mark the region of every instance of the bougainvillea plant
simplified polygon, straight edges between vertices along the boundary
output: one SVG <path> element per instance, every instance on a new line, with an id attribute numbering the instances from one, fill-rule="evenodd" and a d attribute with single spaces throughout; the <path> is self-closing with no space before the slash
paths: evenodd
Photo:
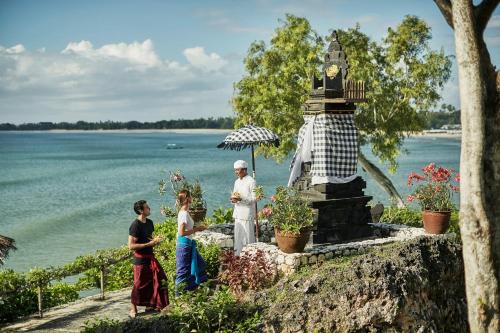
<path id="1" fill-rule="evenodd" d="M 411 187 L 415 186 L 415 189 L 412 194 L 408 195 L 407 200 L 410 202 L 417 201 L 423 210 L 434 211 L 450 211 L 455 207 L 452 198 L 454 193 L 459 192 L 459 188 L 460 176 L 458 172 L 452 169 L 448 169 L 441 166 L 436 166 L 434 162 L 422 168 L 423 175 L 413 172 L 408 176 L 408 186 Z"/>

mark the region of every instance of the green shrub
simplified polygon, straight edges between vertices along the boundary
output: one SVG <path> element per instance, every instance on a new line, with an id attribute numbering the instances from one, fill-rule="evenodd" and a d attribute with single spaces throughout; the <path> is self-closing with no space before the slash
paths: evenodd
<path id="1" fill-rule="evenodd" d="M 453 232 L 457 234 L 460 238 L 459 219 L 459 212 L 457 209 L 453 209 L 451 213 L 450 222 L 449 232 Z"/>
<path id="2" fill-rule="evenodd" d="M 422 227 L 422 218 L 421 211 L 419 211 L 408 208 L 386 207 L 384 210 L 383 214 L 380 219 L 381 224 L 382 223 L 397 224 L 404 225 L 412 227 Z"/>
<path id="3" fill-rule="evenodd" d="M 227 287 L 223 286 L 215 290 L 203 286 L 195 291 L 184 292 L 177 298 L 173 300 L 172 309 L 167 315 L 160 315 L 147 318 L 138 318 L 124 322 L 120 322 L 106 318 L 87 321 L 82 331 L 84 333 L 95 333 L 120 332 L 128 333 L 165 332 L 178 332 L 182 333 L 195 332 L 215 332 L 222 333 L 245 332 L 249 333 L 262 331 L 261 316 L 258 308 L 253 305 L 236 301 Z"/>
<path id="4" fill-rule="evenodd" d="M 263 209 L 262 213 L 268 216 L 270 215 L 270 223 L 282 232 L 292 234 L 298 234 L 305 228 L 310 228 L 313 224 L 313 213 L 307 201 L 305 201 L 297 189 L 278 186 L 275 194 L 272 198 L 272 204 L 267 204 Z M 263 213 L 267 211 L 269 213 Z"/>
<path id="5" fill-rule="evenodd" d="M 257 308 L 248 304 L 237 302 L 228 288 L 220 285 L 220 289 L 214 292 L 209 287 L 202 287 L 193 292 L 184 292 L 175 300 L 173 308 L 169 316 L 174 321 L 176 328 L 175 332 L 259 332 L 258 327 L 260 323 L 260 315 Z"/>
<path id="6" fill-rule="evenodd" d="M 27 315 L 38 312 L 38 300 L 37 289 L 31 285 L 25 274 L 15 272 L 11 269 L 0 271 L 0 322 L 8 322 Z M 78 299 L 78 292 L 77 287 L 66 283 L 58 283 L 51 286 L 49 285 L 44 291 L 42 299 L 43 308 L 47 308 L 70 302 Z"/>
<path id="7" fill-rule="evenodd" d="M 11 269 L 0 271 L 0 322 L 8 322 L 37 311 L 38 301 L 36 292 L 28 287 L 28 282 L 24 274 L 15 272 Z"/>
<path id="8" fill-rule="evenodd" d="M 55 285 L 49 286 L 43 295 L 43 308 L 48 308 L 68 303 L 77 300 L 79 296 L 78 291 L 79 291 L 76 285 L 65 283 L 56 283 Z"/>
<path id="9" fill-rule="evenodd" d="M 104 282 L 106 291 L 111 291 L 133 286 L 133 277 L 132 262 L 129 260 L 125 260 L 115 264 L 107 268 Z M 100 269 L 93 268 L 84 272 L 82 277 L 80 277 L 76 284 L 79 290 L 91 289 L 96 288 L 100 288 Z"/>
<path id="10" fill-rule="evenodd" d="M 214 222 L 214 224 L 223 224 L 232 223 L 233 219 L 233 213 L 234 209 L 233 208 L 225 209 L 221 207 L 215 209 L 213 213 L 212 218 Z"/>
<path id="11" fill-rule="evenodd" d="M 218 274 L 220 265 L 220 255 L 221 251 L 220 247 L 215 244 L 201 245 L 203 244 L 198 243 L 198 249 L 201 255 L 207 263 L 207 274 L 210 279 L 216 279 Z"/>
<path id="12" fill-rule="evenodd" d="M 117 327 L 121 324 L 118 320 L 106 318 L 94 318 L 94 319 L 86 321 L 83 326 L 81 333 L 98 333 L 113 332 L 118 331 Z"/>

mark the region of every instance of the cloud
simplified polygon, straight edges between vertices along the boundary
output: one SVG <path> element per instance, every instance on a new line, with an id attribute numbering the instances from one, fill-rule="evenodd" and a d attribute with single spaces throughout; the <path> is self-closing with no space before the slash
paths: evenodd
<path id="1" fill-rule="evenodd" d="M 226 60 L 222 59 L 219 55 L 215 53 L 211 53 L 210 55 L 206 54 L 204 48 L 199 46 L 197 47 L 184 49 L 183 53 L 190 64 L 195 67 L 205 71 L 216 71 L 222 68 L 227 62 Z"/>
<path id="2" fill-rule="evenodd" d="M 14 46 L 9 48 L 0 48 L 0 51 L 2 51 L 8 54 L 19 54 L 25 52 L 25 48 L 23 45 L 19 44 L 18 44 Z"/>
<path id="3" fill-rule="evenodd" d="M 89 41 L 70 42 L 61 52 L 35 51 L 26 50 L 22 44 L 7 48 L 0 46 L 0 122 L 21 123 L 26 122 L 51 121 L 55 122 L 85 120 L 89 121 L 110 120 L 124 121 L 131 120 L 151 121 L 167 119 L 226 116 L 232 114 L 228 102 L 233 92 L 232 85 L 242 74 L 242 66 L 239 60 L 227 59 L 213 52 L 209 54 L 200 46 L 185 49 L 183 53 L 187 61 L 180 62 L 162 58 L 155 52 L 153 42 L 148 39 L 142 42 L 107 44 L 97 48 Z"/>
<path id="4" fill-rule="evenodd" d="M 75 54 L 90 58 L 114 58 L 126 60 L 133 64 L 143 65 L 149 67 L 159 66 L 161 62 L 155 52 L 153 43 L 149 38 L 142 43 L 134 42 L 130 44 L 122 43 L 105 45 L 98 49 L 95 50 L 91 42 L 83 40 L 77 43 L 73 42 L 69 43 L 66 48 L 61 52 L 64 54 Z"/>
<path id="5" fill-rule="evenodd" d="M 73 53 L 76 54 L 89 55 L 93 49 L 93 45 L 89 41 L 85 41 L 83 40 L 79 42 L 70 42 L 67 46 L 62 52 L 64 54 L 69 54 Z"/>

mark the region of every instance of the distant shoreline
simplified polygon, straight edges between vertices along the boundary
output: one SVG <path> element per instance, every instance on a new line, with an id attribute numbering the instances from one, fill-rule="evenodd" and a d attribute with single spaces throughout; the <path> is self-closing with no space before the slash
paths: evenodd
<path id="1" fill-rule="evenodd" d="M 32 133 L 176 133 L 197 134 L 195 133 L 204 134 L 224 134 L 232 131 L 235 129 L 211 129 L 200 128 L 196 129 L 130 129 L 88 130 L 75 129 L 75 130 L 60 129 L 48 130 L 23 130 L 1 131 L 0 132 L 14 132 L 19 133 L 23 132 Z M 423 132 L 410 134 L 409 137 L 425 137 L 448 138 L 461 138 L 461 131 L 447 130 L 424 130 Z"/>
<path id="2" fill-rule="evenodd" d="M 448 138 L 461 138 L 462 134 L 460 130 L 424 130 L 423 132 L 419 133 L 413 133 L 409 136 L 412 137 L 429 137 Z"/>
<path id="3" fill-rule="evenodd" d="M 202 133 L 207 134 L 228 133 L 234 130 L 230 129 L 205 129 L 202 128 L 198 129 L 118 129 L 102 130 L 104 129 L 96 130 L 83 130 L 79 129 L 71 130 L 60 129 L 50 130 L 20 130 L 4 131 L 0 131 L 0 133 L 5 132 L 13 132 L 46 133 L 163 133 Z"/>

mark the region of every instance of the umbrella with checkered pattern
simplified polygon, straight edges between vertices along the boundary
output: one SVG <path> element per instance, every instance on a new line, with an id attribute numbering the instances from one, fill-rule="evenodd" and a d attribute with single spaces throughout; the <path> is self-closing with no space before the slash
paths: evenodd
<path id="1" fill-rule="evenodd" d="M 280 143 L 279 138 L 276 134 L 266 128 L 253 126 L 254 125 L 247 125 L 235 131 L 234 131 L 227 135 L 223 142 L 216 146 L 219 148 L 235 150 L 239 150 L 250 147 L 252 152 L 252 160 L 253 176 L 255 179 L 255 168 L 254 145 L 273 145 L 277 147 Z"/>
<path id="2" fill-rule="evenodd" d="M 236 150 L 239 150 L 250 147 L 251 148 L 252 158 L 253 178 L 256 179 L 254 149 L 254 145 L 268 145 L 279 146 L 280 142 L 279 137 L 274 133 L 266 128 L 253 126 L 254 125 L 247 125 L 235 131 L 234 131 L 227 135 L 223 142 L 218 145 L 217 148 Z M 258 241 L 258 214 L 256 214 L 256 237 Z M 257 213 L 257 204 L 256 202 L 255 207 Z"/>

